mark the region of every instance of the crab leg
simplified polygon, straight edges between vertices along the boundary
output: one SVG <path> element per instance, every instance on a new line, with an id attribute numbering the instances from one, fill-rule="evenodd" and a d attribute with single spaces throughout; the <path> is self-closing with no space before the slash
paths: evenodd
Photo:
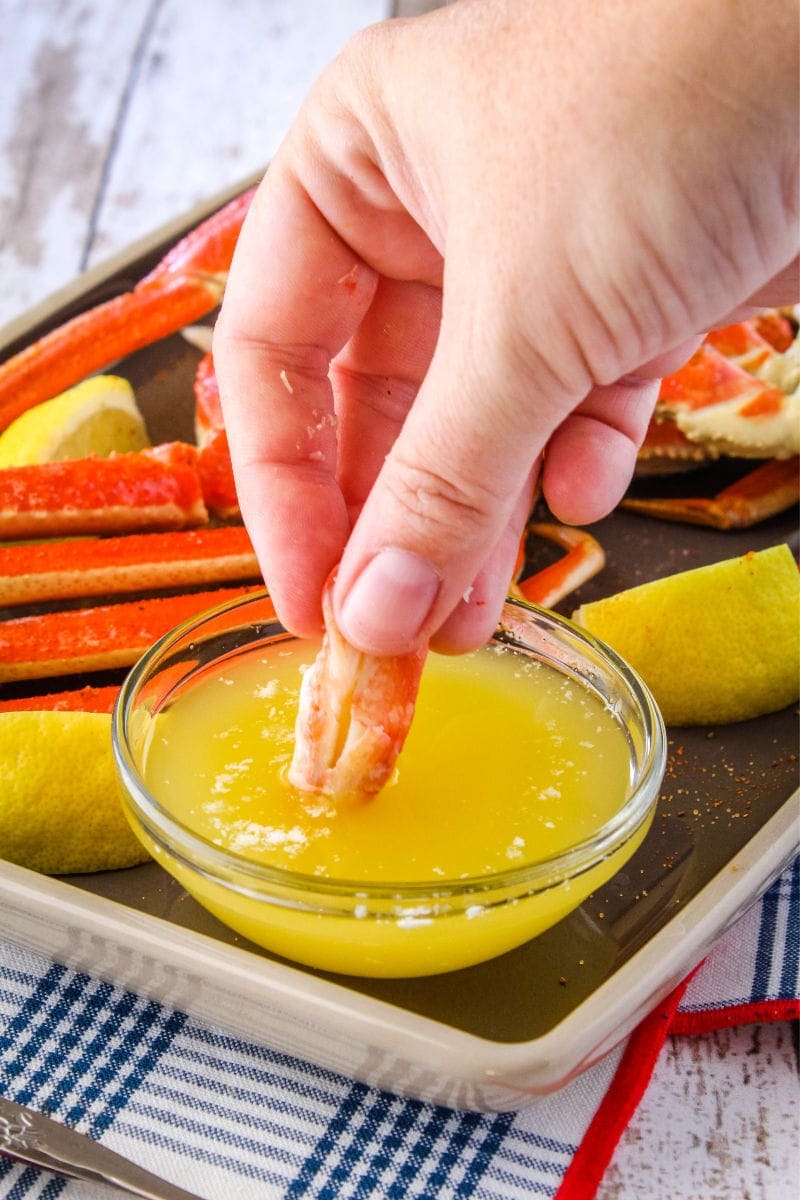
<path id="1" fill-rule="evenodd" d="M 0 431 L 23 412 L 130 353 L 175 331 L 211 311 L 221 300 L 235 244 L 253 194 L 252 188 L 229 203 L 185 236 L 134 289 L 73 318 L 0 366 Z"/>
<path id="2" fill-rule="evenodd" d="M 113 685 L 96 687 L 88 685 L 84 687 L 49 694 L 25 696 L 11 699 L 0 700 L 0 713 L 11 711 L 73 711 L 111 713 L 119 692 L 119 686 Z"/>
<path id="3" fill-rule="evenodd" d="M 800 461 L 797 456 L 791 459 L 773 459 L 766 462 L 714 496 L 707 498 L 626 499 L 621 503 L 624 508 L 647 516 L 724 529 L 747 527 L 783 511 L 800 500 L 800 476 L 797 469 Z"/>
<path id="4" fill-rule="evenodd" d="M 212 357 L 209 352 L 203 357 L 198 365 L 194 383 L 195 405 L 195 434 L 199 449 L 198 462 L 205 502 L 214 516 L 227 520 L 239 518 L 240 512 L 226 434 L 224 427 L 218 384 L 214 370 Z"/>
<path id="5" fill-rule="evenodd" d="M 766 339 L 754 321 L 745 321 L 708 332 L 704 340 L 706 344 L 717 350 L 725 357 L 752 374 L 756 374 L 775 352 L 775 346 Z"/>
<path id="6" fill-rule="evenodd" d="M 704 341 L 755 375 L 775 352 L 783 353 L 791 347 L 794 341 L 794 331 L 790 321 L 777 310 L 766 310 L 751 319 L 713 330 L 706 334 Z"/>
<path id="7" fill-rule="evenodd" d="M 209 518 L 202 495 L 196 448 L 177 441 L 142 451 L 97 458 L 46 463 L 0 470 L 0 539 L 132 531 L 146 529 L 173 529 L 205 524 Z"/>
<path id="8" fill-rule="evenodd" d="M 228 599 L 263 589 L 259 587 L 239 587 L 142 600 L 14 618 L 0 623 L 0 683 L 132 666 L 150 644 L 178 623 Z"/>
<path id="9" fill-rule="evenodd" d="M 605 554 L 600 544 L 593 536 L 578 528 L 549 523 L 532 523 L 525 534 L 533 534 L 554 542 L 566 551 L 562 557 L 523 580 L 512 585 L 511 594 L 520 596 L 531 603 L 544 607 L 551 607 L 602 570 L 605 564 Z"/>
<path id="10" fill-rule="evenodd" d="M 229 521 L 242 519 L 235 486 L 228 444 L 227 435 L 224 429 L 218 429 L 211 432 L 204 443 L 199 449 L 197 463 L 204 500 L 210 513 L 220 520 Z"/>
<path id="11" fill-rule="evenodd" d="M 302 790 L 342 796 L 371 797 L 388 781 L 411 724 L 427 646 L 407 655 L 378 657 L 360 652 L 344 640 L 335 622 L 331 603 L 335 571 L 328 579 L 322 596 L 325 630 L 322 647 L 314 663 L 303 675 L 296 728 L 295 750 L 288 777 L 291 784 Z"/>
<path id="12" fill-rule="evenodd" d="M 170 588 L 258 578 L 257 560 L 245 530 L 241 525 L 234 527 L 87 539 L 76 541 L 48 541 L 32 544 L 0 546 L 0 606 Z"/>
<path id="13" fill-rule="evenodd" d="M 214 431 L 224 428 L 224 424 L 218 383 L 215 372 L 212 354 L 207 351 L 198 364 L 194 381 L 195 415 L 195 433 L 197 445 L 201 447 Z"/>

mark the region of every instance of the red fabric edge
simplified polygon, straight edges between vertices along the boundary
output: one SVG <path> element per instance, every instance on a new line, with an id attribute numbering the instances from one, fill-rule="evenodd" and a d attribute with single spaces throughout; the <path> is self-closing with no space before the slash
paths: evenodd
<path id="1" fill-rule="evenodd" d="M 563 1178 L 554 1200 L 592 1200 L 620 1139 L 644 1095 L 667 1035 L 694 1035 L 742 1024 L 763 1023 L 800 1019 L 800 999 L 765 1000 L 694 1012 L 679 1012 L 678 1007 L 692 977 L 703 964 L 701 963 L 631 1034 L 610 1086 L 600 1103 Z"/>
<path id="2" fill-rule="evenodd" d="M 674 1016 L 669 1030 L 670 1034 L 683 1035 L 700 1034 L 737 1025 L 795 1020 L 800 1019 L 800 999 L 778 999 L 752 1002 L 726 1007 L 688 1012 L 676 1012 Z"/>
<path id="3" fill-rule="evenodd" d="M 555 1200 L 592 1200 L 620 1138 L 639 1104 L 649 1082 L 680 1001 L 688 984 L 688 979 L 683 982 L 639 1024 L 630 1036 L 611 1084 L 597 1109 L 556 1193 Z"/>

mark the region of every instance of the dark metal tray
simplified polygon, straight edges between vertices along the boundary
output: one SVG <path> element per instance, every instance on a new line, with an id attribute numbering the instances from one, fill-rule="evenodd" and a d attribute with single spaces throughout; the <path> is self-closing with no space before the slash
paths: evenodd
<path id="1" fill-rule="evenodd" d="M 416 980 L 341 979 L 280 962 L 221 926 L 153 863 L 126 871 L 48 880 L 0 863 L 0 896 L 5 898 L 0 934 L 183 1007 L 252 1036 L 274 1041 L 277 1015 L 289 1031 L 299 1022 L 304 1032 L 281 1034 L 287 1048 L 364 1079 L 416 1095 L 483 1108 L 510 1107 L 532 1092 L 555 1088 L 624 1035 L 647 1008 L 699 960 L 728 924 L 759 895 L 795 851 L 798 777 L 796 709 L 790 709 L 738 725 L 670 730 L 668 768 L 653 829 L 626 868 L 566 920 L 528 944 L 487 964 L 442 976 Z M 747 531 L 721 531 L 657 521 L 618 510 L 592 529 L 607 552 L 607 568 L 559 607 L 567 615 L 580 603 L 657 577 L 787 541 L 797 553 L 797 513 L 787 512 Z M 0 333 L 0 357 L 4 358 L 77 311 L 133 285 L 183 232 L 222 201 L 223 195 L 80 280 Z M 178 334 L 139 352 L 113 368 L 132 382 L 153 441 L 192 437 L 192 381 L 199 353 Z M 638 492 L 678 488 L 713 492 L 745 465 L 729 462 L 676 479 L 638 482 Z M 175 983 L 190 961 L 198 972 L 226 969 L 248 978 L 242 992 L 222 1001 L 211 986 L 187 991 Z M 261 988 L 271 1024 L 242 1016 Z M 553 550 L 539 542 L 531 546 L 532 569 L 548 560 Z M 135 971 L 120 946 L 135 944 L 144 967 Z M 5 685 L 0 696 L 40 687 Z M 441 1050 L 442 1062 L 433 1071 L 430 1046 Z M 337 1038 L 356 1052 L 336 1051 Z M 0 608 L 0 618 L 21 614 Z"/>

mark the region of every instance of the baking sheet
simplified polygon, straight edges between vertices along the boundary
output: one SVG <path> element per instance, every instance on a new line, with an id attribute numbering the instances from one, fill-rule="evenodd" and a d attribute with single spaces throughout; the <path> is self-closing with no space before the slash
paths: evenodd
<path id="1" fill-rule="evenodd" d="M 669 731 L 669 760 L 656 818 L 645 843 L 621 873 L 560 924 L 525 946 L 475 968 L 419 980 L 373 980 L 336 977 L 282 962 L 221 926 L 154 863 L 126 871 L 48 880 L 7 864 L 0 865 L 0 933 L 68 963 L 186 1009 L 244 1035 L 270 1042 L 372 1083 L 438 1102 L 488 1109 L 515 1107 L 563 1083 L 613 1045 L 708 949 L 715 939 L 767 886 L 795 850 L 798 777 L 796 711 L 791 709 L 737 725 Z M 750 530 L 725 532 L 661 522 L 619 510 L 593 528 L 609 556 L 605 570 L 558 607 L 568 615 L 578 604 L 654 578 L 785 541 L 797 552 L 797 515 L 791 510 Z M 177 335 L 132 356 L 114 369 L 131 380 L 153 441 L 192 438 L 192 383 L 199 352 Z M 179 233 L 204 215 L 198 210 L 64 291 L 0 335 L 0 355 L 4 358 L 77 310 L 126 288 L 150 268 Z M 711 494 L 743 466 L 727 463 L 674 480 L 646 480 L 633 485 L 642 494 L 678 488 Z M 532 570 L 550 560 L 554 550 L 544 543 L 530 545 Z M 41 684 L 0 686 L 0 696 L 43 690 Z M 72 685 L 75 680 L 51 680 L 46 691 Z M 0 618 L 21 615 L 21 609 L 0 610 Z M 80 680 L 108 682 L 120 675 Z"/>

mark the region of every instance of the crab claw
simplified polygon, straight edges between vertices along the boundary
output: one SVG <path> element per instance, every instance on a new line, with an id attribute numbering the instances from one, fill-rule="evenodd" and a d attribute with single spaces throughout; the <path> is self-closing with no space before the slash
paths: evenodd
<path id="1" fill-rule="evenodd" d="M 221 300 L 234 247 L 253 194 L 254 188 L 240 195 L 186 235 L 134 289 L 73 318 L 0 365 L 0 430 L 29 408 L 49 398 L 134 351 L 176 331 L 214 309 Z"/>

